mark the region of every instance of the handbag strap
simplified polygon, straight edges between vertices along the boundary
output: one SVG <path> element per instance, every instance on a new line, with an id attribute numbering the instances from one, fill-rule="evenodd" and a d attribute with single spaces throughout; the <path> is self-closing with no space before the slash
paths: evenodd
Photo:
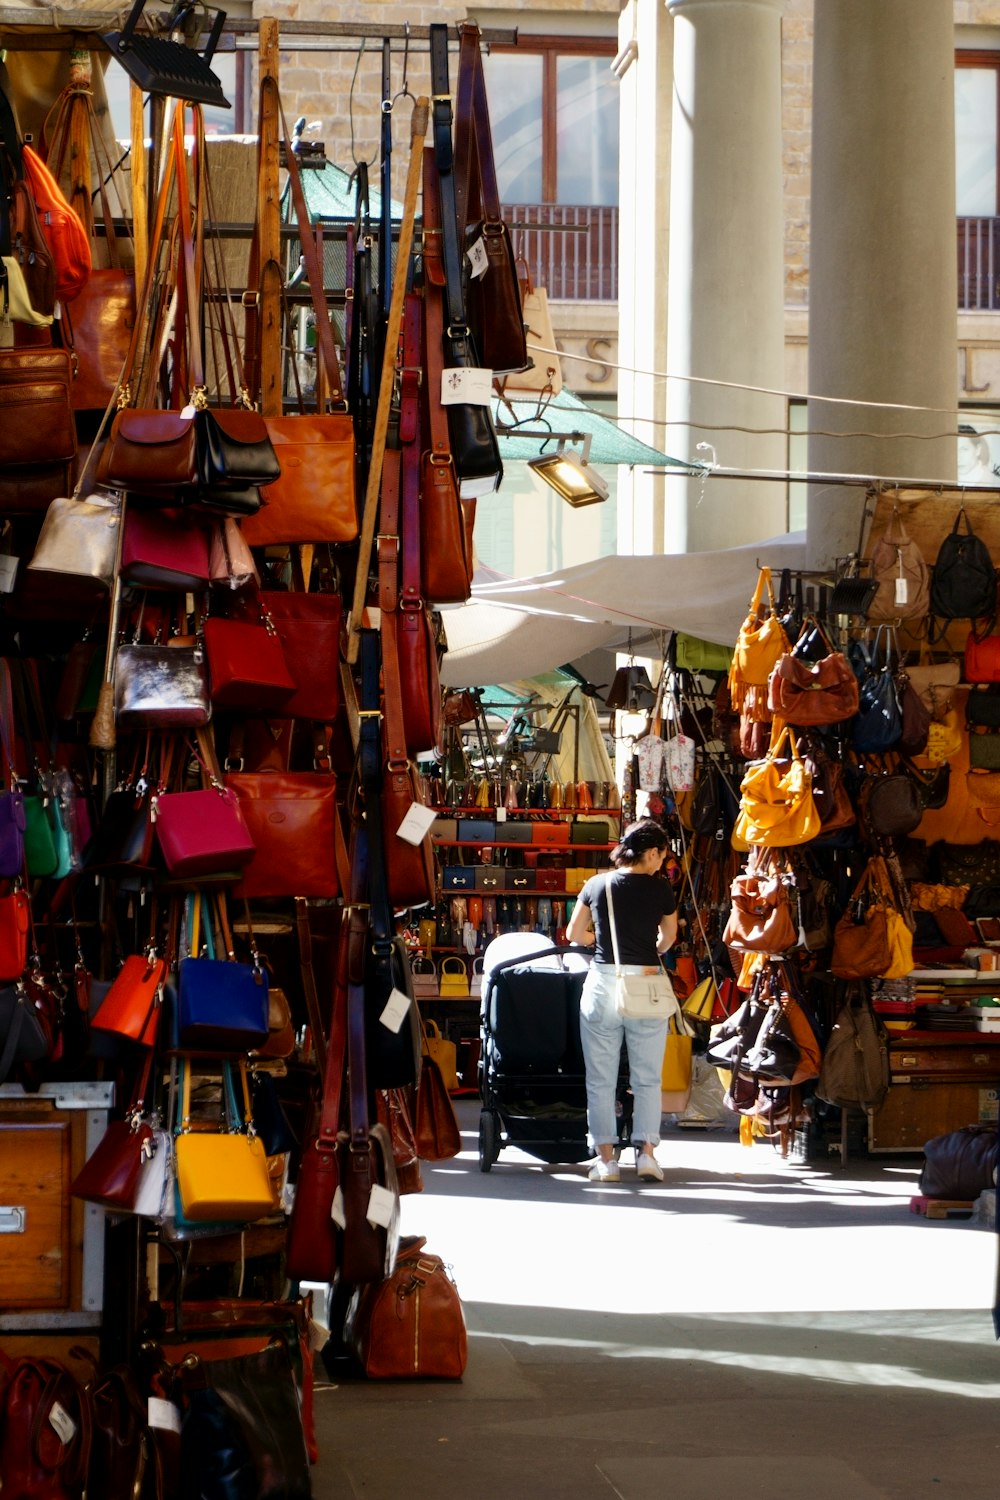
<path id="1" fill-rule="evenodd" d="M 613 873 L 608 873 L 605 882 L 605 891 L 608 910 L 613 955 L 616 973 L 620 975 L 621 969 L 613 897 Z"/>
<path id="2" fill-rule="evenodd" d="M 433 107 L 432 111 L 433 149 L 437 170 L 448 320 L 445 330 L 452 358 L 459 363 L 472 362 L 468 345 L 469 334 L 466 314 L 452 135 L 453 113 L 449 89 L 448 44 L 449 26 L 436 23 L 429 26 Z"/>
<path id="3" fill-rule="evenodd" d="M 776 614 L 776 608 L 771 569 L 765 566 L 760 569 L 755 589 L 750 602 L 749 613 L 751 617 L 755 618 L 759 617 L 765 593 L 768 599 L 770 614 Z"/>
<path id="4" fill-rule="evenodd" d="M 443 368 L 444 315 L 442 291 L 444 275 L 441 223 L 434 148 L 426 147 L 423 156 L 423 218 L 422 251 L 424 274 L 424 365 L 426 372 L 426 397 L 430 443 L 430 462 L 449 465 L 453 469 L 447 415 L 441 401 L 441 391 Z"/>
<path id="5" fill-rule="evenodd" d="M 483 219 L 495 223 L 501 220 L 500 201 L 487 100 L 479 30 L 477 24 L 466 22 L 459 26 L 460 48 L 456 88 L 454 153 L 459 242 L 464 243 L 468 223 L 476 207 L 480 207 Z"/>
<path id="6" fill-rule="evenodd" d="M 301 978 L 307 1018 L 318 1069 L 322 1074 L 326 1075 L 328 1054 L 328 1042 L 321 1009 L 313 961 L 312 935 L 309 923 L 309 907 L 306 898 L 296 897 L 294 903 Z M 352 884 L 352 875 L 340 885 L 343 892 L 350 893 Z M 339 817 L 335 817 L 335 828 L 339 828 Z M 333 1021 L 331 1017 L 331 1047 Z"/>
<path id="7" fill-rule="evenodd" d="M 420 366 L 423 320 L 423 299 L 415 293 L 408 293 L 404 306 L 402 367 L 400 373 L 400 404 L 399 437 L 402 452 L 400 481 L 401 495 L 401 551 L 400 606 L 403 610 L 424 608 L 421 592 L 420 514 L 420 475 L 421 453 L 420 395 L 421 375 Z M 438 414 L 446 426 L 443 410 L 438 406 Z"/>

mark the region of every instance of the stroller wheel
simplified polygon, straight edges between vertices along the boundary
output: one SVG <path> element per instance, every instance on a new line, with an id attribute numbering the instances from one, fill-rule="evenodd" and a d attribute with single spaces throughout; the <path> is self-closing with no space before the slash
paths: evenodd
<path id="1" fill-rule="evenodd" d="M 498 1123 L 496 1115 L 488 1110 L 482 1110 L 480 1116 L 479 1139 L 479 1168 L 482 1173 L 488 1173 L 499 1155 Z"/>

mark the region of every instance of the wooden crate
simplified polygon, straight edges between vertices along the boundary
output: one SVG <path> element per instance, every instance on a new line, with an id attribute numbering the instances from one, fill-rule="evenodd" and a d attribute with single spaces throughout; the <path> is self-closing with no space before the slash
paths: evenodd
<path id="1" fill-rule="evenodd" d="M 976 1033 L 911 1031 L 889 1042 L 889 1063 L 893 1081 L 938 1079 L 969 1083 L 981 1081 L 984 1086 L 995 1086 L 1000 1080 L 1000 1038 Z"/>
<path id="2" fill-rule="evenodd" d="M 997 1118 L 997 1089 L 974 1082 L 946 1082 L 921 1079 L 905 1082 L 894 1081 L 883 1104 L 869 1115 L 868 1148 L 871 1153 L 905 1152 L 922 1152 L 926 1141 L 969 1125 Z"/>
<path id="3" fill-rule="evenodd" d="M 69 1186 L 103 1132 L 113 1094 L 112 1084 L 45 1084 L 36 1094 L 27 1094 L 16 1084 L 0 1087 L 0 1330 L 95 1326 L 100 1320 L 102 1304 L 104 1211 L 71 1197 Z"/>

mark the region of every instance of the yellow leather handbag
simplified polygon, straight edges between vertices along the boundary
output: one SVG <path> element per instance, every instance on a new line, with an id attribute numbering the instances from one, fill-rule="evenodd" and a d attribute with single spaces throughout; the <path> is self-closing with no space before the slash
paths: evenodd
<path id="1" fill-rule="evenodd" d="M 227 1128 L 225 1132 L 193 1130 L 191 1115 L 191 1065 L 186 1059 L 179 1064 L 182 1073 L 180 1126 L 174 1142 L 178 1193 L 183 1216 L 194 1221 L 253 1221 L 274 1212 L 275 1204 L 264 1143 L 254 1133 L 245 1063 L 239 1063 L 243 1097 L 243 1124 L 240 1123 L 230 1062 L 223 1063 L 223 1097 Z"/>
<path id="2" fill-rule="evenodd" d="M 683 1021 L 676 1016 L 672 1016 L 669 1023 L 661 1072 L 661 1108 L 664 1113 L 681 1113 L 686 1109 L 690 1099 L 692 1075 L 692 1037 Z"/>
<path id="3" fill-rule="evenodd" d="M 766 688 L 771 672 L 781 656 L 791 650 L 791 644 L 777 615 L 770 568 L 760 569 L 756 588 L 751 600 L 748 614 L 738 634 L 729 675 L 731 699 L 734 710 L 741 712 L 748 688 Z M 768 611 L 765 615 L 765 594 Z"/>
<path id="4" fill-rule="evenodd" d="M 464 961 L 455 955 L 443 959 L 441 964 L 439 994 L 443 997 L 459 998 L 469 996 L 470 992 L 468 975 Z"/>
<path id="5" fill-rule="evenodd" d="M 461 1086 L 457 1072 L 457 1048 L 455 1044 L 443 1036 L 437 1024 L 430 1020 L 424 1019 L 422 1023 L 423 1029 L 422 1052 L 436 1060 L 448 1091 L 453 1092 Z"/>
<path id="6" fill-rule="evenodd" d="M 790 726 L 785 726 L 765 758 L 749 766 L 742 781 L 740 809 L 735 826 L 735 835 L 750 845 L 762 845 L 774 848 L 792 846 L 808 842 L 820 832 L 820 822 L 813 797 L 810 773 L 799 754 L 797 742 Z M 790 750 L 790 758 L 779 759 L 786 740 Z"/>

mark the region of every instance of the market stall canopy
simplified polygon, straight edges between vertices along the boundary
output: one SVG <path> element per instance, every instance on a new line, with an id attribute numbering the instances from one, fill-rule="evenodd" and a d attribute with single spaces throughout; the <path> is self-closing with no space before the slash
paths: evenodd
<path id="1" fill-rule="evenodd" d="M 476 576 L 470 603 L 443 610 L 448 646 L 440 671 L 444 684 L 459 687 L 533 676 L 579 658 L 594 649 L 623 647 L 631 635 L 633 647 L 674 629 L 731 647 L 745 617 L 761 563 L 775 570 L 806 567 L 805 533 L 798 532 L 735 548 L 711 552 L 649 556 L 613 556 L 530 578 L 503 579 L 487 571 Z"/>
<path id="2" fill-rule="evenodd" d="M 494 419 L 497 427 L 501 457 L 506 462 L 535 459 L 543 450 L 545 438 L 520 436 L 516 429 L 523 428 L 529 433 L 577 434 L 591 439 L 589 461 L 602 464 L 677 468 L 690 472 L 699 470 L 701 466 L 675 459 L 635 438 L 565 387 L 558 395 L 547 398 L 536 392 L 515 392 L 494 398 Z M 556 440 L 549 440 L 544 447 L 546 453 L 556 451 Z"/>

